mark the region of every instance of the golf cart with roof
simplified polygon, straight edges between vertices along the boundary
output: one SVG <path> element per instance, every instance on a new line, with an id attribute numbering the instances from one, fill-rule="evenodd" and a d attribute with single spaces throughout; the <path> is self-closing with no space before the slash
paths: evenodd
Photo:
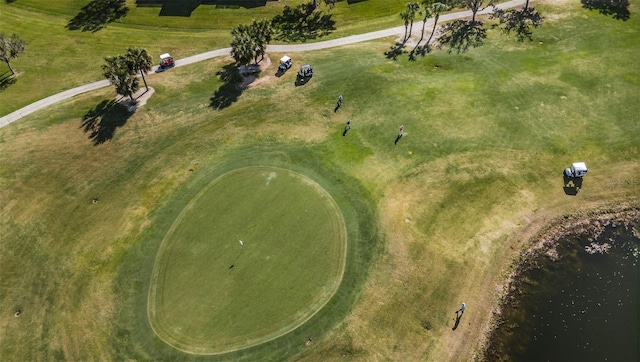
<path id="1" fill-rule="evenodd" d="M 156 72 L 162 72 L 166 70 L 175 66 L 175 62 L 173 57 L 168 53 L 167 53 L 160 55 L 160 64 Z"/>
<path id="2" fill-rule="evenodd" d="M 568 168 L 566 168 L 564 172 L 567 177 L 576 178 L 581 178 L 585 176 L 588 171 L 586 164 L 583 162 L 575 162 Z"/>
<path id="3" fill-rule="evenodd" d="M 285 55 L 280 59 L 280 63 L 278 69 L 280 71 L 284 73 L 285 72 L 292 67 L 292 60 L 289 56 Z"/>
<path id="4" fill-rule="evenodd" d="M 302 78 L 306 79 L 312 77 L 313 75 L 313 69 L 309 64 L 305 64 L 303 65 L 302 65 L 300 70 L 298 73 L 298 78 Z"/>

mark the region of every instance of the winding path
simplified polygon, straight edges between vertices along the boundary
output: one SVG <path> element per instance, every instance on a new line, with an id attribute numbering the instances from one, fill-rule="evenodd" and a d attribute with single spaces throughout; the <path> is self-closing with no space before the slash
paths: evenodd
<path id="1" fill-rule="evenodd" d="M 286 52 L 290 53 L 316 50 L 342 46 L 391 36 L 396 36 L 404 34 L 405 29 L 403 25 L 397 27 L 320 42 L 288 45 L 269 45 L 266 52 Z M 45 108 L 58 102 L 71 98 L 80 94 L 99 89 L 110 85 L 107 79 L 84 85 L 61 92 L 35 102 L 0 118 L 0 128 L 4 127 L 32 113 Z M 230 54 L 231 48 L 223 48 L 176 60 L 175 67 L 185 66 L 194 63 Z M 444 22 L 469 17 L 473 14 L 470 10 L 445 14 L 439 17 L 439 22 Z M 495 5 L 496 8 L 505 9 L 524 5 L 526 0 L 513 0 Z M 493 8 L 488 8 L 477 13 L 480 14 L 487 14 L 493 11 Z M 417 22 L 413 24 L 417 28 L 422 27 L 422 22 Z M 433 19 L 427 20 L 427 26 L 433 25 Z M 155 72 L 157 66 L 150 71 Z"/>

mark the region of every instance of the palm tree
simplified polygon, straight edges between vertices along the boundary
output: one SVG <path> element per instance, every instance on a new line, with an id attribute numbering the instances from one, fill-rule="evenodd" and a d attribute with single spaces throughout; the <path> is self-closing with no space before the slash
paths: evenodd
<path id="1" fill-rule="evenodd" d="M 399 15 L 402 20 L 404 20 L 405 32 L 403 39 L 403 43 L 406 43 L 407 39 L 408 29 L 410 19 L 410 15 L 408 11 L 406 10 L 404 11 L 402 11 Z"/>
<path id="2" fill-rule="evenodd" d="M 149 89 L 144 74 L 152 69 L 152 60 L 151 56 L 147 53 L 146 49 L 142 48 L 134 47 L 136 48 L 128 48 L 126 56 L 131 67 L 133 72 L 140 72 L 147 92 Z"/>
<path id="3" fill-rule="evenodd" d="M 242 65 L 248 64 L 256 55 L 256 49 L 248 27 L 244 25 L 240 25 L 231 31 L 233 37 L 230 45 L 232 49 L 231 54 L 236 62 Z"/>
<path id="4" fill-rule="evenodd" d="M 408 19 L 410 23 L 409 33 L 408 37 L 411 37 L 412 33 L 412 28 L 416 15 L 420 13 L 420 5 L 416 2 L 411 2 L 406 4 L 406 10 L 408 15 Z"/>
<path id="5" fill-rule="evenodd" d="M 424 5 L 424 15 L 420 38 L 413 49 L 410 53 L 410 60 L 415 60 L 415 55 L 419 52 L 423 55 L 430 51 L 429 49 L 429 45 L 434 33 L 441 13 L 446 11 L 450 9 L 448 5 L 438 2 L 433 2 L 433 0 L 426 0 L 421 3 Z M 434 24 L 429 38 L 424 46 L 420 47 L 421 42 L 424 38 L 425 29 L 427 21 L 430 17 L 434 17 Z"/>
<path id="6" fill-rule="evenodd" d="M 436 29 L 440 14 L 446 11 L 450 10 L 450 6 L 446 4 L 438 2 L 434 3 L 429 6 L 429 11 L 432 15 L 434 18 L 434 22 L 432 30 L 428 40 L 427 41 L 425 45 L 425 49 L 428 49 L 430 42 L 432 39 Z M 423 29 L 424 31 L 424 27 L 423 25 Z"/>
<path id="7" fill-rule="evenodd" d="M 259 21 L 254 20 L 249 28 L 251 37 L 253 39 L 256 55 L 255 53 L 256 64 L 257 62 L 257 56 L 260 55 L 262 60 L 266 52 L 266 48 L 268 44 L 272 38 L 272 30 L 271 23 L 268 19 L 263 19 Z"/>
<path id="8" fill-rule="evenodd" d="M 115 86 L 117 94 L 130 97 L 131 101 L 135 101 L 133 95 L 139 88 L 139 80 L 134 76 L 136 72 L 132 69 L 130 61 L 126 55 L 116 55 L 118 56 L 106 57 L 105 60 L 106 64 L 102 65 L 104 77 L 109 80 L 111 84 Z"/>

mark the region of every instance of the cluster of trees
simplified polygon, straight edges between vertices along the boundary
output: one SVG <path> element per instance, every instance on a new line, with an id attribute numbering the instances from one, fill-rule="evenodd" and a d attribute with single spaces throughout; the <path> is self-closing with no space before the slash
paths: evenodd
<path id="1" fill-rule="evenodd" d="M 471 47 L 477 47 L 482 45 L 487 35 L 487 29 L 484 23 L 476 17 L 478 13 L 494 5 L 494 0 L 425 0 L 420 4 L 413 2 L 407 3 L 405 9 L 399 15 L 404 22 L 405 32 L 402 42 L 397 44 L 386 54 L 395 57 L 402 52 L 406 43 L 412 34 L 413 24 L 416 19 L 417 15 L 423 15 L 423 24 L 420 38 L 414 48 L 409 53 L 409 59 L 414 60 L 418 54 L 424 55 L 432 50 L 431 44 L 436 29 L 440 14 L 455 7 L 468 8 L 472 13 L 471 20 L 454 20 L 442 26 L 438 40 L 438 47 L 447 47 L 449 52 L 455 51 L 458 53 L 465 52 Z M 495 8 L 490 17 L 499 21 L 492 26 L 500 28 L 506 34 L 514 33 L 517 40 L 521 42 L 527 39 L 532 41 L 532 29 L 540 26 L 544 20 L 543 16 L 530 5 L 528 0 L 522 9 L 510 9 L 504 10 Z M 433 17 L 434 24 L 427 42 L 423 44 L 426 22 Z"/>
<path id="2" fill-rule="evenodd" d="M 145 73 L 151 70 L 152 66 L 152 58 L 144 48 L 127 48 L 127 53 L 109 57 L 105 57 L 105 63 L 102 68 L 105 78 L 109 80 L 111 84 L 115 86 L 116 92 L 121 95 L 130 97 L 131 100 L 134 101 L 133 95 L 139 88 L 139 82 L 137 76 L 139 71 L 147 90 L 149 89 L 144 76 Z"/>
<path id="3" fill-rule="evenodd" d="M 330 14 L 326 14 L 319 10 L 315 1 L 301 4 L 295 7 L 285 6 L 282 14 L 277 15 L 271 20 L 263 19 L 258 21 L 254 20 L 250 25 L 240 25 L 232 30 L 231 55 L 237 63 L 244 65 L 248 64 L 252 61 L 257 63 L 259 57 L 263 57 L 269 42 L 274 38 L 289 42 L 294 41 L 304 41 L 324 36 L 335 30 L 335 22 Z"/>
<path id="4" fill-rule="evenodd" d="M 11 59 L 17 58 L 19 54 L 25 51 L 26 47 L 26 42 L 20 38 L 15 34 L 8 36 L 3 33 L 0 33 L 0 57 L 7 65 L 10 71 L 12 76 L 15 75 L 15 71 L 10 63 Z"/>

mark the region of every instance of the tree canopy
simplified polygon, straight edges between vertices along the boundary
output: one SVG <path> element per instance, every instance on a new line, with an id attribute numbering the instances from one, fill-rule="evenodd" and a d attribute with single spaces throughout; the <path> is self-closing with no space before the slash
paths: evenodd
<path id="1" fill-rule="evenodd" d="M 26 42 L 18 37 L 16 34 L 12 34 L 10 37 L 5 35 L 4 33 L 0 33 L 0 58 L 6 63 L 10 70 L 12 75 L 15 75 L 15 71 L 11 65 L 9 60 L 17 58 L 19 54 L 25 51 L 26 47 Z"/>
<path id="2" fill-rule="evenodd" d="M 135 48 L 128 48 L 126 56 L 128 59 L 129 64 L 133 72 L 140 72 L 142 78 L 146 89 L 149 90 L 144 74 L 152 69 L 152 58 L 144 48 L 133 47 Z"/>
<path id="3" fill-rule="evenodd" d="M 253 60 L 256 64 L 258 61 L 258 57 L 264 57 L 267 45 L 272 40 L 272 30 L 270 22 L 266 18 L 258 21 L 254 20 L 250 25 L 240 25 L 231 31 L 232 36 L 231 47 L 231 54 L 235 61 L 244 66 Z"/>
<path id="4" fill-rule="evenodd" d="M 134 101 L 133 95 L 139 88 L 139 81 L 135 76 L 136 72 L 134 69 L 131 59 L 126 55 L 115 55 L 117 56 L 106 57 L 105 60 L 106 64 L 102 65 L 103 74 L 110 82 L 116 88 L 116 92 L 121 95 L 130 97 L 131 100 Z"/>

